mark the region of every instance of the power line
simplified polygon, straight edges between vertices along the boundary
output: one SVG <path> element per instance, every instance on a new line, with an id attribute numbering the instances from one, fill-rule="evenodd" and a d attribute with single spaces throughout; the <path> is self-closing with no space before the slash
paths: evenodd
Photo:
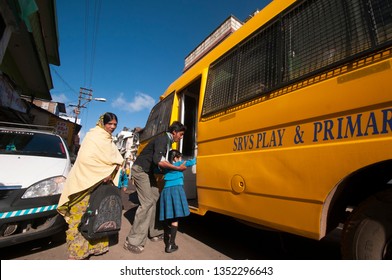
<path id="1" fill-rule="evenodd" d="M 86 0 L 85 3 L 86 3 L 85 14 L 85 25 L 84 44 L 84 85 L 86 85 L 87 81 L 87 74 L 88 56 L 88 47 L 87 49 L 88 43 L 88 39 L 89 13 L 89 0 Z"/>
<path id="2" fill-rule="evenodd" d="M 62 77 L 57 71 L 55 68 L 51 67 L 51 69 L 58 77 L 70 90 L 76 94 L 78 94 L 78 92 L 71 87 L 68 82 L 65 81 Z"/>
<path id="3" fill-rule="evenodd" d="M 92 48 L 92 57 L 91 61 L 90 76 L 89 85 L 91 88 L 92 83 L 94 66 L 95 62 L 95 54 L 96 50 L 97 40 L 99 25 L 100 14 L 101 6 L 102 1 L 100 0 L 95 2 L 95 10 L 94 23 L 93 27 L 94 27 L 93 31 Z"/>
<path id="4" fill-rule="evenodd" d="M 91 88 L 92 84 L 93 74 L 94 70 L 95 58 L 96 49 L 98 33 L 100 17 L 101 5 L 102 1 L 98 0 L 94 1 L 95 5 L 94 6 L 94 10 L 92 14 L 92 36 L 91 47 L 90 58 L 88 54 L 89 47 L 88 40 L 90 16 L 90 8 L 89 1 L 87 0 L 86 3 L 85 27 L 85 54 L 84 77 L 84 84 Z M 87 72 L 89 68 L 89 73 Z M 88 65 L 89 63 L 90 61 L 90 65 Z"/>

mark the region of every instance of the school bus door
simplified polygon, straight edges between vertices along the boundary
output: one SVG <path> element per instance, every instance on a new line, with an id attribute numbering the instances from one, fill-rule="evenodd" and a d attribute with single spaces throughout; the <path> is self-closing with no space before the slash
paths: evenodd
<path id="1" fill-rule="evenodd" d="M 187 128 L 186 132 L 180 146 L 180 149 L 183 154 L 183 160 L 191 159 L 197 156 L 197 122 L 199 98 L 201 78 L 199 78 L 179 92 L 180 102 L 180 120 Z M 197 200 L 196 177 L 195 168 L 189 167 L 184 173 L 184 189 L 190 206 L 197 207 Z"/>

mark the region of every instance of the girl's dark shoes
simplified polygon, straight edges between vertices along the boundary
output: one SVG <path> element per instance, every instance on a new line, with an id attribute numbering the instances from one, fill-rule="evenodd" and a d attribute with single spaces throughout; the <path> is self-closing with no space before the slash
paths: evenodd
<path id="1" fill-rule="evenodd" d="M 165 251 L 166 253 L 170 253 L 174 252 L 178 250 L 178 246 L 177 245 L 173 243 L 174 244 L 169 244 L 165 247 Z"/>
<path id="2" fill-rule="evenodd" d="M 164 230 L 164 235 L 165 251 L 166 253 L 170 253 L 174 252 L 178 250 L 178 246 L 175 243 L 176 235 L 178 227 L 176 226 L 171 226 L 167 225 Z"/>

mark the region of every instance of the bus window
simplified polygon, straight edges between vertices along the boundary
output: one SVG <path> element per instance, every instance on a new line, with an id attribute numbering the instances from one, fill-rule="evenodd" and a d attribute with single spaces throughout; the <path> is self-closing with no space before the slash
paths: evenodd
<path id="1" fill-rule="evenodd" d="M 154 107 L 151 111 L 146 124 L 145 128 L 141 131 L 140 136 L 140 141 L 145 141 L 150 138 L 168 130 L 170 123 L 171 112 L 174 98 L 174 92 L 172 94 L 156 105 Z"/>

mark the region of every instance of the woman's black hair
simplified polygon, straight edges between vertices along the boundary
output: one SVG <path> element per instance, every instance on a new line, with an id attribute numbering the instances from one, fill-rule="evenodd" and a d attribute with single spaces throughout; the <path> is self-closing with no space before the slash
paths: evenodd
<path id="1" fill-rule="evenodd" d="M 178 157 L 182 157 L 182 153 L 180 151 L 176 150 L 170 150 L 168 156 L 169 162 L 173 164 L 174 160 L 174 158 Z"/>
<path id="2" fill-rule="evenodd" d="M 117 117 L 114 113 L 108 112 L 106 112 L 103 116 L 103 124 L 106 125 L 108 123 L 113 120 L 117 120 L 115 121 L 118 122 L 118 118 Z"/>

